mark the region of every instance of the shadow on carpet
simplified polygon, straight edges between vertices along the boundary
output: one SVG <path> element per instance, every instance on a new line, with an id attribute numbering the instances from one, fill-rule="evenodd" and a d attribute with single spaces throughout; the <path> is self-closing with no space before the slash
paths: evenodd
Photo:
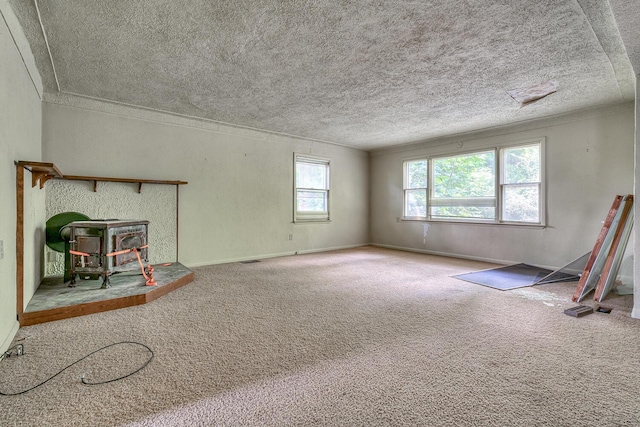
<path id="1" fill-rule="evenodd" d="M 543 279 L 551 275 L 553 271 L 522 263 L 509 266 L 458 275 L 452 277 L 469 282 L 501 290 L 507 290 L 531 286 L 537 284 L 546 283 Z"/>

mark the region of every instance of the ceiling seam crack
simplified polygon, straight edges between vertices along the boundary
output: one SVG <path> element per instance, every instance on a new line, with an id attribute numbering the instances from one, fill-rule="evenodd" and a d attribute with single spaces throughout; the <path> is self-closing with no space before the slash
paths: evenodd
<path id="1" fill-rule="evenodd" d="M 10 36 L 11 36 L 13 42 L 24 66 L 37 94 L 42 102 L 43 97 L 43 93 L 39 89 L 33 77 L 30 69 L 17 42 L 4 14 L 0 8 L 0 13 Z"/>
<path id="2" fill-rule="evenodd" d="M 624 97 L 620 82 L 620 78 L 615 66 L 614 66 L 609 53 L 602 43 L 602 41 L 598 34 L 593 27 L 591 20 L 585 10 L 580 0 L 576 0 L 576 3 L 580 9 L 588 24 L 593 34 L 602 50 L 606 56 L 609 64 L 613 73 L 615 77 L 619 97 L 624 100 Z M 609 8 L 610 11 L 610 5 Z"/>
<path id="3" fill-rule="evenodd" d="M 60 92 L 60 86 L 56 69 L 53 59 L 47 36 L 44 27 L 42 20 L 40 11 L 37 0 L 33 0 L 37 12 L 39 24 L 41 29 L 51 65 L 58 92 Z"/>

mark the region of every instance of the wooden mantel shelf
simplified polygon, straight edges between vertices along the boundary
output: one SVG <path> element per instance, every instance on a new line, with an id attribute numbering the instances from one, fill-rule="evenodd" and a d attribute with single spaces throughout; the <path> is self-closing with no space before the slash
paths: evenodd
<path id="1" fill-rule="evenodd" d="M 63 174 L 59 170 L 53 163 L 49 163 L 26 161 L 16 161 L 16 165 L 24 168 L 28 170 L 32 173 L 32 187 L 35 187 L 39 183 L 40 188 L 42 189 L 47 181 L 53 178 L 62 178 Z"/>
<path id="2" fill-rule="evenodd" d="M 83 176 L 63 175 L 53 163 L 49 163 L 26 161 L 17 161 L 16 165 L 21 166 L 32 172 L 32 187 L 35 187 L 39 180 L 42 189 L 46 181 L 53 178 L 57 179 L 83 181 L 93 182 L 93 190 L 97 193 L 97 182 L 104 182 L 138 183 L 138 193 L 140 193 L 143 184 L 179 185 L 184 185 L 189 183 L 185 181 L 173 180 L 160 180 L 146 179 L 124 178 L 98 177 L 92 176 Z"/>
<path id="3" fill-rule="evenodd" d="M 66 175 L 63 177 L 56 178 L 58 179 L 82 181 L 88 181 L 93 182 L 93 188 L 94 192 L 97 192 L 97 182 L 109 182 L 132 183 L 138 183 L 138 193 L 140 193 L 143 184 L 152 184 L 175 185 L 184 185 L 189 183 L 185 181 L 173 180 L 158 180 L 144 179 L 122 178 L 99 177 L 89 176 L 79 176 Z"/>

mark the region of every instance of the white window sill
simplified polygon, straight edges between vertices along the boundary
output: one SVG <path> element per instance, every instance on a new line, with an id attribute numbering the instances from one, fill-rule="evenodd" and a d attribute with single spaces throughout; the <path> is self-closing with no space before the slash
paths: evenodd
<path id="1" fill-rule="evenodd" d="M 547 227 L 547 224 L 533 223 L 507 222 L 500 222 L 488 220 L 484 221 L 480 220 L 476 221 L 468 220 L 436 219 L 432 219 L 412 217 L 400 217 L 398 221 L 407 222 L 423 222 L 435 224 L 447 224 L 470 225 L 493 226 L 506 226 L 511 227 L 540 228 L 542 229 Z"/>

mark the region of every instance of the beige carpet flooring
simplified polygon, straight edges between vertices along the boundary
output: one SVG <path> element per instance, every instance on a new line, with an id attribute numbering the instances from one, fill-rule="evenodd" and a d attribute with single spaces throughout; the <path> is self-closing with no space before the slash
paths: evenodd
<path id="1" fill-rule="evenodd" d="M 15 342 L 24 344 L 26 355 L 0 361 L 0 390 L 6 393 L 28 388 L 95 349 L 120 341 L 138 341 L 154 349 L 155 357 L 146 368 L 127 379 L 93 387 L 80 383 L 83 373 L 89 381 L 109 380 L 136 369 L 149 355 L 143 348 L 125 345 L 112 347 L 85 360 L 39 388 L 17 397 L 0 396 L 0 426 L 9 426 L 393 426 L 640 426 L 640 320 L 630 318 L 630 297 L 614 297 L 607 302 L 615 308 L 610 314 L 595 313 L 581 318 L 566 316 L 562 310 L 576 305 L 569 300 L 576 282 L 500 291 L 455 279 L 450 276 L 493 266 L 489 264 L 369 247 L 357 249 L 269 259 L 253 264 L 236 263 L 195 268 L 196 281 L 149 304 L 19 329 Z"/>

